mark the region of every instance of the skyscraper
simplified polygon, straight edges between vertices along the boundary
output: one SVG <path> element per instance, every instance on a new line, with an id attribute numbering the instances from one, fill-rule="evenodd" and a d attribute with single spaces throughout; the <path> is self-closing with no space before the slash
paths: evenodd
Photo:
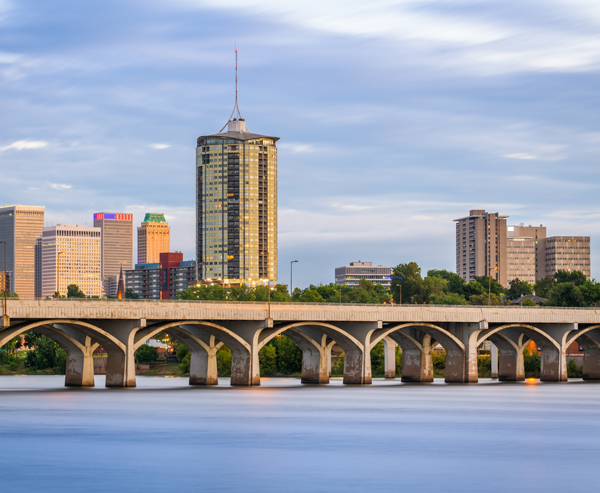
<path id="1" fill-rule="evenodd" d="M 6 268 L 10 285 L 9 291 L 17 294 L 22 298 L 35 298 L 35 252 L 36 238 L 40 236 L 44 225 L 44 207 L 21 205 L 0 207 L 0 241 L 7 242 L 0 245 L 0 269 L 3 277 L 5 268 L 4 263 L 4 253 L 2 249 L 6 247 Z"/>
<path id="2" fill-rule="evenodd" d="M 160 254 L 166 252 L 170 252 L 170 230 L 169 225 L 163 214 L 153 213 L 147 213 L 141 226 L 137 228 L 138 235 L 137 248 L 137 264 L 160 263 Z"/>
<path id="3" fill-rule="evenodd" d="M 479 276 L 488 276 L 489 274 L 501 284 L 507 287 L 507 268 L 506 264 L 507 246 L 507 233 L 506 216 L 501 216 L 497 213 L 488 213 L 483 210 L 471 210 L 469 216 L 454 220 L 456 224 L 456 273 L 462 277 L 467 283 Z"/>
<path id="4" fill-rule="evenodd" d="M 133 262 L 133 215 L 121 213 L 96 213 L 94 216 L 94 227 L 100 228 L 101 232 L 101 275 L 103 283 L 104 294 L 107 296 L 117 296 L 118 280 L 121 269 L 128 270 L 132 268 Z"/>
<path id="5" fill-rule="evenodd" d="M 276 143 L 280 138 L 250 132 L 239 110 L 237 98 L 237 54 L 236 50 L 236 97 L 234 109 L 226 125 L 216 134 L 202 136 L 197 139 L 196 168 L 196 240 L 197 274 L 199 280 L 219 280 L 227 284 L 253 283 L 261 279 L 277 281 L 277 150 Z"/>
<path id="6" fill-rule="evenodd" d="M 57 225 L 43 228 L 42 233 L 42 297 L 52 297 L 57 290 L 61 296 L 66 296 L 69 284 L 76 284 L 85 295 L 101 297 L 103 293 L 101 273 L 101 232 L 100 228 L 81 225 Z"/>

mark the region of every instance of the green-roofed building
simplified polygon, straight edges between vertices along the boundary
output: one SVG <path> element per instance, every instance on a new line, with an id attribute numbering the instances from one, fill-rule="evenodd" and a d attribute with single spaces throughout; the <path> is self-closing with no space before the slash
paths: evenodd
<path id="1" fill-rule="evenodd" d="M 160 253 L 165 253 L 170 251 L 170 228 L 168 223 L 165 218 L 163 213 L 146 213 L 141 226 L 137 228 L 138 232 L 138 243 L 137 252 L 138 264 L 160 263 Z"/>

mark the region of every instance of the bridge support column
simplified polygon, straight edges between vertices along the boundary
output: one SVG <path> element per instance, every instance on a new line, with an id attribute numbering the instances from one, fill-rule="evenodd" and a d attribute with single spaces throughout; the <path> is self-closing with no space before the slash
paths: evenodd
<path id="1" fill-rule="evenodd" d="M 345 352 L 344 363 L 344 369 L 343 384 L 372 384 L 372 377 L 370 351 L 371 347 L 371 335 L 378 329 L 382 329 L 382 323 L 380 322 L 344 322 L 336 323 L 337 326 L 352 337 L 353 341 L 349 343 L 349 339 L 342 343 L 343 338 L 339 338 L 338 342 L 343 348 Z"/>
<path id="2" fill-rule="evenodd" d="M 199 326 L 185 324 L 180 326 L 169 329 L 175 334 L 177 338 L 183 342 L 190 352 L 190 370 L 189 385 L 218 385 L 217 353 L 223 343 L 218 341 L 216 337 L 202 329 L 203 326 Z"/>
<path id="3" fill-rule="evenodd" d="M 408 327 L 404 329 L 393 332 L 389 335 L 401 348 L 402 352 L 401 382 L 433 382 L 434 379 L 432 357 L 432 337 L 415 328 Z"/>
<path id="4" fill-rule="evenodd" d="M 499 377 L 498 358 L 498 349 L 494 343 L 491 343 L 490 353 L 491 373 L 491 378 L 494 379 L 498 379 Z"/>
<path id="5" fill-rule="evenodd" d="M 478 380 L 477 349 L 477 337 L 483 328 L 481 323 L 453 322 L 448 324 L 450 333 L 457 339 L 444 338 L 447 340 L 443 340 L 440 334 L 440 342 L 445 348 L 447 353 L 446 360 L 445 381 L 449 383 L 476 383 Z"/>
<path id="6" fill-rule="evenodd" d="M 396 379 L 396 344 L 394 340 L 388 337 L 383 337 L 384 347 L 384 357 L 385 379 Z"/>
<path id="7" fill-rule="evenodd" d="M 290 329 L 285 332 L 285 336 L 291 340 L 303 351 L 302 366 L 301 383 L 308 384 L 325 384 L 329 383 L 331 367 L 331 349 L 334 342 L 327 343 L 327 335 L 316 327 L 305 326 L 301 326 Z"/>
<path id="8" fill-rule="evenodd" d="M 576 340 L 584 349 L 583 364 L 583 380 L 600 380 L 600 344 L 597 338 L 599 330 L 593 330 L 583 335 Z"/>
<path id="9" fill-rule="evenodd" d="M 508 329 L 504 331 L 495 333 L 488 338 L 492 344 L 492 350 L 499 352 L 497 364 L 498 366 L 497 373 L 497 378 L 501 381 L 523 381 L 525 378 L 523 352 L 529 340 L 521 333 L 513 329 Z"/>
<path id="10" fill-rule="evenodd" d="M 563 323 L 565 324 L 544 324 L 540 326 L 547 335 L 547 339 L 540 337 L 536 342 L 542 348 L 540 380 L 545 381 L 568 381 L 566 354 L 566 345 L 564 341 L 566 334 L 573 330 L 577 330 L 577 324 Z"/>
<path id="11" fill-rule="evenodd" d="M 145 326 L 145 320 L 99 320 L 96 324 L 115 338 L 118 342 L 113 342 L 106 344 L 103 340 L 101 342 L 108 355 L 106 375 L 106 387 L 136 387 L 135 360 L 135 335 L 138 330 Z"/>
<path id="12" fill-rule="evenodd" d="M 260 386 L 259 343 L 259 338 L 261 333 L 266 327 L 266 321 L 262 320 L 258 321 L 233 321 L 222 324 L 239 336 L 247 344 L 241 344 L 236 341 L 232 344 L 227 340 L 222 339 L 232 351 L 231 386 Z"/>

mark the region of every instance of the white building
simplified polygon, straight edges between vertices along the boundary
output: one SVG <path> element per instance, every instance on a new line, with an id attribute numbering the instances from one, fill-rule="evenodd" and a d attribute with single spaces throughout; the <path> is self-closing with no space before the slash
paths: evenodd
<path id="1" fill-rule="evenodd" d="M 83 225 L 57 225 L 43 228 L 41 253 L 42 257 L 42 297 L 52 297 L 57 290 L 62 296 L 66 296 L 68 285 L 75 284 L 87 296 L 95 296 L 102 297 L 103 291 L 101 272 L 101 229 L 97 227 L 90 227 Z"/>
<path id="2" fill-rule="evenodd" d="M 371 262 L 362 262 L 351 262 L 350 266 L 346 266 L 335 268 L 335 284 L 344 285 L 352 287 L 358 287 L 360 279 L 364 279 L 370 282 L 384 286 L 386 289 L 390 289 L 391 283 L 391 276 L 392 270 L 391 266 L 373 266 Z"/>

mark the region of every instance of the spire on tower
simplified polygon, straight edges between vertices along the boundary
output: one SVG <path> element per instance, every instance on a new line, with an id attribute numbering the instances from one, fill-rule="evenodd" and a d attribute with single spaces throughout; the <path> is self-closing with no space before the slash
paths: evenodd
<path id="1" fill-rule="evenodd" d="M 235 101 L 233 110 L 230 116 L 228 121 L 219 132 L 220 134 L 227 126 L 229 131 L 247 132 L 250 131 L 246 128 L 244 119 L 242 118 L 238 103 L 238 52 L 237 48 L 234 43 L 235 57 Z"/>

